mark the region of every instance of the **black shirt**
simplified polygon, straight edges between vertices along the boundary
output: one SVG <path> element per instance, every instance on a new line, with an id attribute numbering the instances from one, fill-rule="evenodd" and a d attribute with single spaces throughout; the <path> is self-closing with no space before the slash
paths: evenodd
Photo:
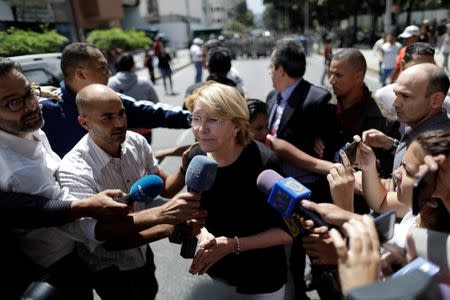
<path id="1" fill-rule="evenodd" d="M 278 227 L 286 230 L 281 216 L 267 202 L 267 196 L 256 187 L 256 179 L 263 170 L 270 169 L 280 172 L 280 163 L 276 155 L 264 145 L 258 142 L 252 141 L 242 152 L 235 162 L 228 166 L 218 168 L 214 184 L 210 190 L 202 193 L 202 207 L 208 211 L 205 228 L 216 237 L 222 236 L 229 237 L 243 237 L 260 233 L 274 227 Z M 287 271 L 284 246 L 276 246 L 268 248 L 245 251 L 237 255 L 233 253 L 226 256 L 211 267 L 207 272 L 210 276 L 223 280 L 236 287 L 237 292 L 250 294 L 275 292 L 286 283 L 286 275 Z M 191 152 L 191 157 L 204 154 L 198 145 Z"/>

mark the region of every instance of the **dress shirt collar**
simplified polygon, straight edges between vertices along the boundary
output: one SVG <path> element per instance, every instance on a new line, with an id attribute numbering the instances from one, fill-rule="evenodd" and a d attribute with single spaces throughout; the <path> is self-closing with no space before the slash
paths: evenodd
<path id="1" fill-rule="evenodd" d="M 287 101 L 291 95 L 294 90 L 300 82 L 303 79 L 299 79 L 294 82 L 286 87 L 286 88 L 281 91 L 282 100 L 281 101 L 282 103 Z"/>
<path id="2" fill-rule="evenodd" d="M 40 129 L 32 133 L 33 140 L 26 139 L 6 132 L 0 129 L 0 139 L 2 144 L 8 146 L 15 151 L 26 157 L 34 157 L 39 154 L 42 150 L 42 141 L 44 134 Z"/>
<path id="3" fill-rule="evenodd" d="M 93 149 L 97 157 L 98 161 L 97 160 L 98 165 L 102 168 L 106 166 L 111 160 L 123 158 L 130 149 L 131 145 L 128 141 L 128 133 L 124 142 L 123 144 L 122 142 L 121 149 L 121 157 L 119 158 L 115 158 L 110 155 L 107 153 L 100 147 L 95 143 L 89 134 L 87 134 L 88 136 L 88 144 L 91 149 Z"/>

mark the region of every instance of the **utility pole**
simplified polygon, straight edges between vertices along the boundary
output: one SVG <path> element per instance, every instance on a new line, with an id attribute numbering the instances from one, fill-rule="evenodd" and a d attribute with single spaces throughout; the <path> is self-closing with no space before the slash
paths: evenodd
<path id="1" fill-rule="evenodd" d="M 389 33 L 391 29 L 391 13 L 393 0 L 386 0 L 385 14 L 384 19 L 384 32 Z"/>
<path id="2" fill-rule="evenodd" d="M 79 25 L 78 13 L 78 6 L 76 6 L 74 2 L 77 0 L 69 0 L 72 14 L 72 29 L 74 40 L 74 42 L 84 42 L 85 40 L 84 34 L 82 30 Z"/>
<path id="3" fill-rule="evenodd" d="M 304 7 L 304 34 L 305 36 L 308 35 L 309 29 L 309 0 L 305 0 Z"/>

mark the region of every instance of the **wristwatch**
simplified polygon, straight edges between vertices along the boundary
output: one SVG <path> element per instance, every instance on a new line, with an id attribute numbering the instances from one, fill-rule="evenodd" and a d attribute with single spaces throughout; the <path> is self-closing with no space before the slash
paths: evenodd
<path id="1" fill-rule="evenodd" d="M 395 152 L 398 147 L 400 143 L 401 142 L 397 139 L 394 139 L 393 144 L 389 150 L 393 152 Z"/>

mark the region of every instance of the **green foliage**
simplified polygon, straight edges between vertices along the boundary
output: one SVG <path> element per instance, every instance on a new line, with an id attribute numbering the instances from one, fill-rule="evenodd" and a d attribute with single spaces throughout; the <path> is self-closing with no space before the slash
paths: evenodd
<path id="1" fill-rule="evenodd" d="M 248 27 L 245 26 L 245 25 L 238 21 L 234 20 L 227 26 L 227 30 L 233 33 L 244 33 L 248 31 Z"/>
<path id="2" fill-rule="evenodd" d="M 23 30 L 12 27 L 5 32 L 0 32 L 0 56 L 14 56 L 32 54 L 54 52 L 58 52 L 64 44 L 68 42 L 67 38 L 57 33 L 56 30 L 49 30 L 47 26 L 41 26 L 42 32 L 36 32 L 28 30 Z"/>
<path id="3" fill-rule="evenodd" d="M 146 36 L 145 32 L 136 30 L 123 30 L 119 28 L 111 28 L 113 29 L 101 30 L 94 30 L 89 33 L 86 40 L 87 42 L 95 45 L 105 53 L 111 49 L 116 48 L 120 48 L 126 51 L 138 49 L 142 49 L 143 48 L 151 43 L 151 39 Z"/>

